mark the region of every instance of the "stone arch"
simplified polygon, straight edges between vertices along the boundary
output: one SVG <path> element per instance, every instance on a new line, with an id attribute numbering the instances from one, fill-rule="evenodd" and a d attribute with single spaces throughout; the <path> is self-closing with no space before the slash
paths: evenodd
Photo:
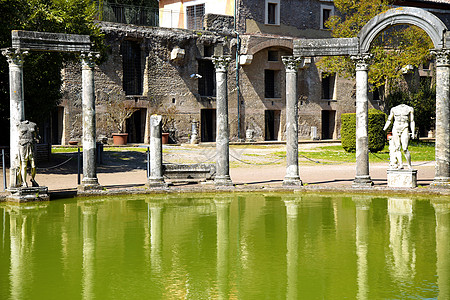
<path id="1" fill-rule="evenodd" d="M 275 47 L 285 48 L 291 50 L 292 52 L 293 48 L 293 41 L 289 39 L 271 39 L 260 43 L 258 43 L 252 47 L 248 49 L 247 55 L 253 55 L 262 50 L 266 48 Z"/>
<path id="2" fill-rule="evenodd" d="M 371 19 L 361 30 L 358 35 L 360 48 L 360 53 L 364 53 L 368 52 L 372 42 L 379 33 L 386 29 L 395 25 L 399 25 L 403 24 L 414 25 L 424 30 L 431 39 L 436 49 L 440 49 L 445 48 L 444 35 L 447 30 L 447 28 L 441 20 L 431 13 L 419 8 L 407 7 L 400 7 L 398 8 L 394 8 L 380 14 Z"/>

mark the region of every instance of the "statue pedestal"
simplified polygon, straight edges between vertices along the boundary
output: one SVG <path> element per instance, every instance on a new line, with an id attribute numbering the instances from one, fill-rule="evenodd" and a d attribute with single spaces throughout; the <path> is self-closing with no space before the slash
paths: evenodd
<path id="1" fill-rule="evenodd" d="M 387 179 L 388 185 L 389 187 L 398 188 L 416 188 L 417 186 L 417 170 L 401 169 L 388 169 L 387 172 Z"/>
<path id="2" fill-rule="evenodd" d="M 10 202 L 22 203 L 26 202 L 41 201 L 49 201 L 48 188 L 49 187 L 42 186 L 38 187 L 28 187 L 8 188 L 8 194 L 6 200 Z"/>

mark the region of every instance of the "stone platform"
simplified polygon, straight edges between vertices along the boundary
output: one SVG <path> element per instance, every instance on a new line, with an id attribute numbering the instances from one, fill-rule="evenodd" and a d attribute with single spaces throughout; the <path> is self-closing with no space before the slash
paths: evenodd
<path id="1" fill-rule="evenodd" d="M 387 182 L 389 187 L 398 188 L 416 188 L 417 186 L 417 170 L 401 169 L 388 169 L 387 172 Z"/>
<path id="2" fill-rule="evenodd" d="M 8 194 L 6 198 L 7 201 L 19 203 L 29 202 L 36 201 L 49 201 L 48 187 L 42 186 L 38 187 L 28 187 L 10 188 L 7 190 Z"/>

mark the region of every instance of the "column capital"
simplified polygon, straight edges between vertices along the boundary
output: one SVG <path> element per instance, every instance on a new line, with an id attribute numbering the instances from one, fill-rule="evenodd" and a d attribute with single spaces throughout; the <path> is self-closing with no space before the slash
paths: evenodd
<path id="1" fill-rule="evenodd" d="M 303 59 L 302 57 L 286 56 L 282 56 L 282 61 L 285 66 L 286 70 L 286 72 L 297 72 L 302 63 Z"/>
<path id="2" fill-rule="evenodd" d="M 450 67 L 450 49 L 433 49 L 429 51 L 432 55 L 436 57 L 436 66 L 439 67 Z"/>
<path id="3" fill-rule="evenodd" d="M 82 64 L 82 68 L 93 68 L 95 65 L 96 60 L 100 58 L 100 54 L 96 52 L 82 52 L 80 55 L 81 60 Z"/>
<path id="4" fill-rule="evenodd" d="M 214 56 L 212 57 L 212 61 L 215 67 L 216 71 L 217 72 L 226 72 L 227 70 L 227 68 L 231 60 L 231 56 L 225 55 L 221 56 Z"/>
<path id="5" fill-rule="evenodd" d="M 360 54 L 353 56 L 350 57 L 354 62 L 356 66 L 356 71 L 366 71 L 368 70 L 369 62 L 372 57 L 372 55 L 368 53 L 363 53 L 361 54 Z"/>
<path id="6" fill-rule="evenodd" d="M 29 51 L 27 49 L 13 48 L 3 48 L 2 50 L 1 48 L 2 55 L 6 56 L 7 60 L 9 64 L 13 64 L 21 66 L 23 66 L 23 63 L 25 56 L 29 54 Z"/>

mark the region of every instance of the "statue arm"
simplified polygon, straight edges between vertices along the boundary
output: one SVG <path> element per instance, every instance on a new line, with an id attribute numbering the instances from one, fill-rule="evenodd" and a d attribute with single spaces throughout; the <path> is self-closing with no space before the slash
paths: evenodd
<path id="1" fill-rule="evenodd" d="M 411 108 L 410 115 L 410 121 L 411 135 L 414 140 L 416 138 L 415 133 L 415 126 L 414 113 L 414 109 Z"/>
<path id="2" fill-rule="evenodd" d="M 385 125 L 383 129 L 385 131 L 387 130 L 390 125 L 394 115 L 392 111 L 393 110 L 391 110 Z"/>

